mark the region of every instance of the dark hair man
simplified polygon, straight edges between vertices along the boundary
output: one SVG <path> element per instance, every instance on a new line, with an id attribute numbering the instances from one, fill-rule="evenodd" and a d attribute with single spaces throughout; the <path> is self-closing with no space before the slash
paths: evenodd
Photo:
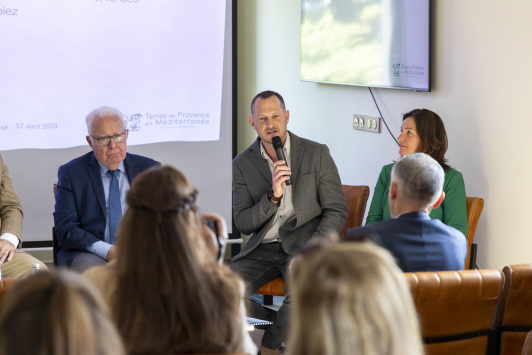
<path id="1" fill-rule="evenodd" d="M 438 219 L 431 220 L 429 214 L 432 209 L 438 207 L 443 201 L 446 195 L 443 191 L 444 175 L 443 169 L 439 163 L 427 154 L 421 153 L 415 153 L 401 157 L 394 166 L 391 173 L 391 182 L 388 196 L 390 211 L 392 219 L 361 227 L 348 230 L 347 239 L 356 239 L 362 236 L 368 236 L 374 241 L 391 252 L 397 260 L 398 264 L 404 272 L 440 271 L 449 270 L 463 270 L 467 251 L 467 241 L 463 234 L 455 228 L 446 225 Z"/>
<path id="2" fill-rule="evenodd" d="M 230 267 L 242 276 L 246 284 L 247 294 L 252 294 L 272 279 L 281 274 L 287 282 L 289 265 L 293 257 L 309 240 L 326 236 L 330 232 L 340 232 L 347 218 L 347 208 L 337 168 L 326 145 L 301 138 L 286 130 L 290 116 L 283 99 L 277 92 L 265 91 L 256 95 L 251 104 L 251 116 L 248 120 L 259 136 L 256 141 L 233 160 L 233 202 L 235 223 L 240 232 L 252 235 L 241 252 L 231 260 Z M 283 341 L 287 339 L 290 296 L 287 288 L 284 301 L 278 313 L 252 302 L 252 317 L 273 321 L 272 325 L 266 330 L 262 340 L 261 355 L 268 355 L 277 353 Z M 277 136 L 281 138 L 286 162 L 278 159 L 272 144 L 272 138 Z M 287 186 L 286 182 L 291 177 L 292 185 Z"/>

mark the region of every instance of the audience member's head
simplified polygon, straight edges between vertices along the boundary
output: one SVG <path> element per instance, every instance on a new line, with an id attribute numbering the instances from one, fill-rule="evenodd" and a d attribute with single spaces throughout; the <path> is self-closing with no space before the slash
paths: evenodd
<path id="1" fill-rule="evenodd" d="M 5 297 L 0 318 L 0 355 L 11 355 L 118 355 L 125 354 L 121 339 L 113 323 L 108 316 L 106 307 L 100 297 L 82 277 L 66 271 L 55 273 L 42 272 L 19 282 Z"/>
<path id="2" fill-rule="evenodd" d="M 118 109 L 104 106 L 90 112 L 86 118 L 88 134 L 86 140 L 92 149 L 97 160 L 111 170 L 116 170 L 120 163 L 125 159 L 127 150 L 127 142 L 128 131 L 122 114 Z"/>
<path id="3" fill-rule="evenodd" d="M 394 218 L 400 214 L 408 212 L 421 211 L 429 213 L 433 208 L 437 208 L 441 203 L 445 197 L 445 193 L 443 192 L 444 172 L 441 166 L 438 162 L 428 155 L 423 153 L 415 153 L 400 158 L 394 165 L 391 174 L 391 182 L 388 196 L 391 215 Z"/>
<path id="4" fill-rule="evenodd" d="M 130 354 L 219 353 L 239 351 L 242 343 L 242 322 L 239 310 L 241 298 L 241 281 L 227 267 L 218 265 L 216 258 L 208 247 L 196 206 L 196 191 L 182 173 L 171 167 L 166 166 L 142 172 L 133 182 L 127 198 L 128 206 L 120 225 L 117 238 L 119 252 L 116 265 L 118 277 L 117 289 L 112 302 L 115 321 Z"/>
<path id="5" fill-rule="evenodd" d="M 403 121 L 401 129 L 401 134 L 398 139 L 400 144 L 400 154 L 404 156 L 412 153 L 421 152 L 429 155 L 437 161 L 442 167 L 446 171 L 450 168 L 445 157 L 448 146 L 448 141 L 445 128 L 442 120 L 439 115 L 434 112 L 427 109 L 415 109 L 403 115 Z"/>
<path id="6" fill-rule="evenodd" d="M 327 354 L 346 355 L 350 354 L 365 355 L 422 355 L 423 350 L 417 317 L 406 279 L 387 251 L 368 242 L 330 244 L 319 250 L 312 251 L 302 256 L 291 277 L 294 308 L 292 320 L 292 333 L 289 342 L 291 355 L 320 355 Z"/>

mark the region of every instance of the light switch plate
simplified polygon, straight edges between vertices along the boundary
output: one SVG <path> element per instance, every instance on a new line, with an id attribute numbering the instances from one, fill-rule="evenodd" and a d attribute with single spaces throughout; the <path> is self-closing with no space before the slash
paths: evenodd
<path id="1" fill-rule="evenodd" d="M 354 114 L 353 117 L 353 129 L 358 130 L 376 133 L 380 133 L 381 121 L 380 117 L 364 115 Z"/>

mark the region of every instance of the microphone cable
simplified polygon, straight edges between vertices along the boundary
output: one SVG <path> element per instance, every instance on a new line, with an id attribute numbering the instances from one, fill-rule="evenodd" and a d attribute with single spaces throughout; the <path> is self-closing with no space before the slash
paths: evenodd
<path id="1" fill-rule="evenodd" d="M 398 141 L 394 135 L 393 135 L 388 126 L 386 122 L 383 117 L 379 107 L 377 103 L 373 93 L 370 86 L 368 88 L 373 98 L 375 104 L 377 108 L 381 119 L 384 123 L 389 132 L 392 137 L 396 142 L 398 145 L 398 146 L 400 145 Z"/>

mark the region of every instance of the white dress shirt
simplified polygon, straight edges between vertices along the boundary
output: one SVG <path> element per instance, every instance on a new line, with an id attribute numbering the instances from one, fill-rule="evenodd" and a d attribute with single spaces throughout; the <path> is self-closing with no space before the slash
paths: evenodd
<path id="1" fill-rule="evenodd" d="M 10 241 L 17 249 L 19 242 L 19 238 L 13 234 L 12 233 L 4 232 L 0 237 L 1 240 L 5 240 Z"/>
<path id="2" fill-rule="evenodd" d="M 279 227 L 295 218 L 295 211 L 292 202 L 292 185 L 288 185 L 285 189 L 278 209 L 276 213 L 273 217 L 273 222 L 263 238 L 262 243 L 269 243 L 279 241 Z M 285 143 L 283 149 L 288 167 L 291 167 L 290 147 L 291 148 L 289 133 L 287 131 L 287 138 Z M 272 174 L 274 169 L 273 162 L 266 152 L 261 141 L 261 155 L 268 163 L 268 165 Z"/>

